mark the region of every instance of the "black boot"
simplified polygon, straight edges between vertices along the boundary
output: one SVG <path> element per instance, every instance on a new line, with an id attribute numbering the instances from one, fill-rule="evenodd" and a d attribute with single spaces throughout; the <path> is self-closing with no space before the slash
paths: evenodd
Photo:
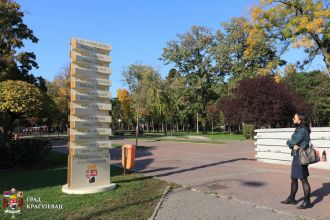
<path id="1" fill-rule="evenodd" d="M 289 196 L 286 200 L 280 202 L 283 204 L 295 204 L 293 205 L 297 204 L 297 200 L 296 202 L 295 198 Z"/>
<path id="2" fill-rule="evenodd" d="M 311 201 L 310 203 L 310 199 L 304 199 L 303 203 L 299 206 L 296 208 L 301 209 L 311 208 L 312 206 Z"/>
<path id="3" fill-rule="evenodd" d="M 296 208 L 301 209 L 311 208 L 312 206 L 311 202 L 310 201 L 310 187 L 309 183 L 307 179 L 307 176 L 306 178 L 302 178 L 301 181 L 303 186 L 304 192 L 304 199 L 303 203 L 299 206 Z"/>

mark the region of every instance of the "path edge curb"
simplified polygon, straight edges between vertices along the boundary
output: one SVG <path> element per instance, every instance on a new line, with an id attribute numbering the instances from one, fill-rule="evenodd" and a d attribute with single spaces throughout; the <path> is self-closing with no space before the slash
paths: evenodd
<path id="1" fill-rule="evenodd" d="M 152 215 L 149 219 L 150 220 L 154 220 L 164 200 L 167 195 L 171 190 L 172 188 L 171 186 L 167 186 L 161 198 L 157 204 Z"/>

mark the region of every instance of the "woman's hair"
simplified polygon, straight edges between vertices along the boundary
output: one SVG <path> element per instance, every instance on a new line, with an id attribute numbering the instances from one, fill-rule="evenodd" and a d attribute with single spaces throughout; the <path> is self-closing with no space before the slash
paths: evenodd
<path id="1" fill-rule="evenodd" d="M 298 117 L 301 121 L 300 125 L 304 125 L 307 129 L 310 134 L 311 132 L 309 121 L 309 119 L 307 113 L 302 112 L 298 112 L 296 113 Z"/>

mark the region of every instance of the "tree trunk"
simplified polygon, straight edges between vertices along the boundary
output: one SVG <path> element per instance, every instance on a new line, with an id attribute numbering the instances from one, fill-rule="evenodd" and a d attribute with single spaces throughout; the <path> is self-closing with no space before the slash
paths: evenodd
<path id="1" fill-rule="evenodd" d="M 165 128 L 164 130 L 164 126 L 162 122 L 162 129 L 164 132 L 165 136 L 167 136 L 167 124 L 165 124 Z"/>
<path id="2" fill-rule="evenodd" d="M 197 113 L 196 127 L 196 131 L 198 135 L 199 132 L 199 114 Z"/>
<path id="3" fill-rule="evenodd" d="M 137 148 L 138 144 L 138 139 L 139 125 L 139 115 L 137 114 L 136 130 L 136 145 L 135 145 Z"/>
<path id="4" fill-rule="evenodd" d="M 3 143 L 7 143 L 9 140 L 9 126 L 6 126 L 4 129 Z"/>
<path id="5" fill-rule="evenodd" d="M 174 125 L 172 123 L 170 127 L 171 132 L 171 136 L 173 136 Z"/>
<path id="6" fill-rule="evenodd" d="M 18 118 L 19 118 L 20 115 L 12 114 L 13 113 L 9 114 L 8 113 L 9 118 L 9 122 L 7 123 L 4 122 L 3 129 L 2 142 L 4 143 L 8 142 L 9 138 L 8 136 L 9 130 L 14 121 Z"/>
<path id="7" fill-rule="evenodd" d="M 329 73 L 330 75 L 330 55 L 329 50 L 328 48 L 324 46 L 320 46 L 321 52 L 323 56 L 323 59 L 326 65 L 328 75 Z"/>
<path id="8" fill-rule="evenodd" d="M 57 123 L 57 140 L 59 140 L 59 129 L 60 131 L 59 124 L 59 120 Z"/>
<path id="9" fill-rule="evenodd" d="M 213 126 L 214 128 L 213 123 L 213 118 L 211 121 L 212 131 L 212 136 L 213 134 Z"/>

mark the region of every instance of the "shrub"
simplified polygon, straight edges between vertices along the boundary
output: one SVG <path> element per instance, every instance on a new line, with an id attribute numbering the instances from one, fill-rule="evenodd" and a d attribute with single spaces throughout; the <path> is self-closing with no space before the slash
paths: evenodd
<path id="1" fill-rule="evenodd" d="M 246 139 L 253 139 L 253 138 L 255 134 L 254 129 L 255 131 L 255 125 L 253 124 L 244 124 L 243 127 L 243 135 L 244 135 Z"/>
<path id="2" fill-rule="evenodd" d="M 124 136 L 124 131 L 114 131 L 113 134 L 115 136 Z"/>
<path id="3" fill-rule="evenodd" d="M 18 140 L 13 140 L 1 146 L 0 147 L 0 168 L 23 167 L 27 167 L 32 166 L 39 162 L 41 159 L 50 148 L 49 142 L 47 141 L 36 139 L 22 139 Z"/>

